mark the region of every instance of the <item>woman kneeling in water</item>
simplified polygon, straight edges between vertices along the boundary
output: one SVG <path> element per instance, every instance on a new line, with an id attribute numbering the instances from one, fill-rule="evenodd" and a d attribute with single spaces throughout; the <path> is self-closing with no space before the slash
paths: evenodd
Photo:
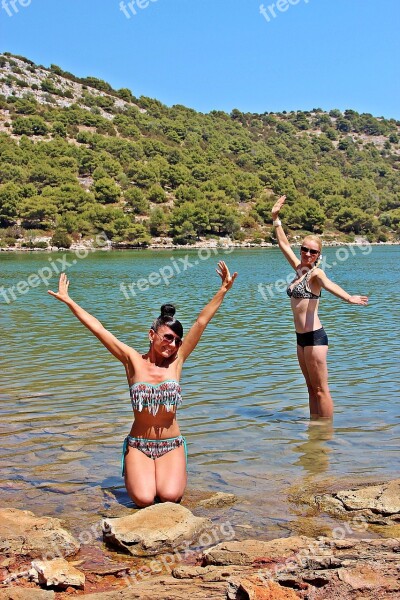
<path id="1" fill-rule="evenodd" d="M 155 500 L 177 502 L 181 500 L 187 483 L 186 464 L 186 441 L 180 432 L 176 417 L 177 408 L 182 400 L 179 382 L 183 364 L 198 343 L 206 327 L 220 306 L 225 296 L 237 277 L 237 272 L 231 276 L 225 262 L 219 261 L 217 272 L 222 281 L 220 289 L 200 313 L 196 321 L 183 340 L 183 328 L 180 322 L 174 318 L 175 308 L 170 304 L 162 305 L 160 316 L 154 321 L 149 331 L 150 349 L 143 355 L 117 339 L 101 323 L 72 300 L 68 293 L 69 281 L 64 273 L 60 276 L 58 292 L 49 291 L 48 293 L 66 304 L 75 315 L 125 367 L 134 415 L 134 421 L 123 447 L 123 473 L 128 494 L 138 507 L 144 507 L 153 504 Z"/>

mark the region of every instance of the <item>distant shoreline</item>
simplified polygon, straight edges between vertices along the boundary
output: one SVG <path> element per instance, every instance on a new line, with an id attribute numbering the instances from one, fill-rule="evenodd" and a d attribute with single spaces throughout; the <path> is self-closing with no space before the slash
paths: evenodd
<path id="1" fill-rule="evenodd" d="M 110 246 L 106 248 L 97 248 L 91 245 L 82 245 L 74 244 L 69 248 L 55 248 L 57 247 L 41 248 L 1 247 L 0 252 L 21 253 L 41 252 L 50 253 L 87 251 L 90 252 L 98 251 L 107 252 L 111 251 L 132 250 L 136 251 L 151 250 L 155 251 L 164 250 L 217 250 L 224 251 L 232 249 L 263 248 L 278 248 L 278 245 L 266 242 L 258 243 L 245 242 L 225 244 L 207 244 L 203 242 L 202 243 L 190 245 L 158 244 L 151 244 L 145 247 L 125 245 L 115 246 Z M 323 247 L 365 246 L 396 246 L 400 245 L 400 241 L 376 242 L 369 242 L 364 240 L 356 242 L 323 242 Z M 295 243 L 290 244 L 294 247 L 299 247 L 301 243 Z"/>

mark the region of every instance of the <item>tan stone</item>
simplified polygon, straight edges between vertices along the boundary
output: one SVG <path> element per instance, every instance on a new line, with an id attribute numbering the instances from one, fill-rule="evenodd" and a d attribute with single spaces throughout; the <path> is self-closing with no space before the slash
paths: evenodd
<path id="1" fill-rule="evenodd" d="M 105 542 L 123 549 L 134 556 L 149 556 L 173 551 L 186 543 L 193 543 L 198 540 L 201 533 L 211 526 L 211 521 L 208 519 L 196 517 L 186 508 L 178 504 L 170 503 L 162 503 L 138 511 L 134 514 L 120 518 L 103 520 L 103 534 Z"/>
<path id="2" fill-rule="evenodd" d="M 38 578 L 38 583 L 41 585 L 45 585 L 48 587 L 66 587 L 70 586 L 74 587 L 83 588 L 85 581 L 85 575 L 65 560 L 60 558 L 49 561 L 32 561 L 32 568 L 37 572 Z"/>
<path id="3" fill-rule="evenodd" d="M 209 498 L 202 500 L 197 505 L 206 508 L 220 508 L 230 506 L 236 502 L 238 498 L 234 494 L 218 492 Z"/>
<path id="4" fill-rule="evenodd" d="M 135 583 L 131 586 L 117 591 L 95 593 L 82 596 L 87 600 L 226 600 L 227 582 L 201 582 L 196 584 L 191 581 L 183 581 L 175 579 L 171 576 L 160 577 L 152 578 L 146 581 Z"/>
<path id="5" fill-rule="evenodd" d="M 33 558 L 42 558 L 46 556 L 69 556 L 77 553 L 80 546 L 70 533 L 61 527 L 60 519 L 45 517 L 37 517 L 32 512 L 10 508 L 11 509 L 0 509 L 0 553 L 7 555 L 18 555 Z"/>
<path id="6" fill-rule="evenodd" d="M 291 589 L 285 588 L 276 582 L 270 581 L 262 583 L 254 577 L 252 578 L 243 579 L 237 582 L 233 581 L 230 582 L 230 590 L 228 593 L 228 599 L 240 597 L 244 597 L 249 600 L 299 600 L 299 596 Z M 243 596 L 243 592 L 248 595 L 247 596 Z M 241 596 L 237 595 L 242 592 Z M 233 591 L 235 595 L 231 595 Z M 237 585 L 237 590 L 234 589 Z"/>
<path id="7" fill-rule="evenodd" d="M 389 577 L 371 566 L 367 565 L 362 565 L 353 569 L 344 568 L 338 569 L 338 575 L 339 579 L 350 586 L 354 590 L 370 590 L 379 588 L 383 588 L 387 590 L 400 590 L 400 582 L 393 577 Z"/>
<path id="8" fill-rule="evenodd" d="M 400 479 L 396 479 L 382 484 L 362 487 L 355 489 L 342 490 L 334 494 L 315 495 L 314 500 L 319 509 L 332 514 L 351 515 L 351 517 L 360 516 L 370 523 L 381 525 L 387 525 L 391 526 L 400 520 Z"/>
<path id="9" fill-rule="evenodd" d="M 55 596 L 54 591 L 38 590 L 31 588 L 23 588 L 15 587 L 13 588 L 0 589 L 0 600 L 53 600 Z"/>
<path id="10" fill-rule="evenodd" d="M 385 486 L 383 491 L 376 504 L 375 508 L 380 512 L 384 514 L 393 514 L 400 513 L 400 479 L 398 479 L 390 482 Z"/>
<path id="11" fill-rule="evenodd" d="M 240 542 L 223 542 L 205 551 L 203 555 L 205 564 L 210 565 L 250 565 L 257 562 L 272 562 L 277 558 L 286 558 L 304 548 L 308 548 L 313 543 L 313 539 L 302 536 L 294 536 L 287 538 L 282 538 L 265 542 L 258 540 L 244 540 Z"/>

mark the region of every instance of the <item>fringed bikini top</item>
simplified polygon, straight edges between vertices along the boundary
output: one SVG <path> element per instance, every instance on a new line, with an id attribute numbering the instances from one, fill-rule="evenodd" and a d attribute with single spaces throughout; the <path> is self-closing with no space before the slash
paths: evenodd
<path id="1" fill-rule="evenodd" d="M 130 393 L 132 406 L 134 410 L 141 411 L 146 408 L 154 417 L 157 413 L 161 405 L 169 412 L 182 403 L 181 388 L 178 382 L 174 380 L 166 380 L 158 384 L 154 384 L 142 382 L 136 382 L 130 386 Z"/>

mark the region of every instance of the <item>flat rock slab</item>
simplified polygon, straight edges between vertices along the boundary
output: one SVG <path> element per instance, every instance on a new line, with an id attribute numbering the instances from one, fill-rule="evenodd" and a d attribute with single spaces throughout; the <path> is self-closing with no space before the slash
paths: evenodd
<path id="1" fill-rule="evenodd" d="M 255 577 L 248 577 L 250 578 L 238 579 L 239 580 L 232 579 L 229 584 L 227 595 L 227 600 L 236 600 L 239 598 L 244 598 L 250 600 L 299 600 L 299 597 L 293 590 L 285 588 L 276 582 L 270 581 L 262 583 Z"/>
<path id="2" fill-rule="evenodd" d="M 8 588 L 4 589 L 0 589 L 0 600 L 54 600 L 55 596 L 54 591 L 39 590 L 32 588 Z"/>
<path id="3" fill-rule="evenodd" d="M 65 588 L 69 586 L 80 588 L 83 588 L 85 583 L 85 575 L 65 560 L 61 558 L 48 561 L 41 561 L 37 560 L 32 562 L 32 569 L 34 578 L 40 585 L 44 585 L 48 587 L 60 587 Z"/>
<path id="4" fill-rule="evenodd" d="M 320 509 L 333 514 L 346 515 L 354 516 L 355 515 L 362 516 L 367 522 L 383 525 L 393 525 L 400 521 L 400 479 L 396 479 L 379 485 L 374 485 L 340 491 L 332 494 L 326 494 L 318 495 L 314 497 L 315 502 Z"/>
<path id="5" fill-rule="evenodd" d="M 309 547 L 313 540 L 304 536 L 293 536 L 288 538 L 281 538 L 269 541 L 250 540 L 223 542 L 207 550 L 203 554 L 203 564 L 208 565 L 252 565 L 257 562 L 261 564 L 288 557 L 301 550 Z"/>
<path id="6" fill-rule="evenodd" d="M 165 577 L 157 577 L 147 581 L 144 581 L 118 591 L 102 592 L 85 595 L 78 597 L 88 600 L 226 600 L 227 582 L 215 583 L 207 583 L 201 582 L 194 584 L 191 582 L 183 582 L 170 576 Z"/>
<path id="7" fill-rule="evenodd" d="M 369 565 L 363 565 L 363 566 L 351 569 L 342 568 L 338 570 L 339 579 L 350 586 L 354 590 L 375 590 L 380 588 L 389 591 L 397 591 L 400 587 L 400 583 L 394 576 L 390 577 L 385 573 L 380 572 L 379 569 Z"/>
<path id="8" fill-rule="evenodd" d="M 194 543 L 204 531 L 210 528 L 212 522 L 208 519 L 196 517 L 186 508 L 178 504 L 168 502 L 145 508 L 129 516 L 113 519 L 103 519 L 103 536 L 106 543 L 124 550 L 133 556 L 151 556 L 172 551 L 186 544 Z"/>
<path id="9" fill-rule="evenodd" d="M 24 556 L 31 558 L 52 558 L 62 556 L 71 556 L 78 552 L 80 545 L 71 534 L 62 527 L 60 519 L 45 517 L 36 517 L 33 512 L 9 508 L 11 509 L 0 509 L 0 554 Z"/>

